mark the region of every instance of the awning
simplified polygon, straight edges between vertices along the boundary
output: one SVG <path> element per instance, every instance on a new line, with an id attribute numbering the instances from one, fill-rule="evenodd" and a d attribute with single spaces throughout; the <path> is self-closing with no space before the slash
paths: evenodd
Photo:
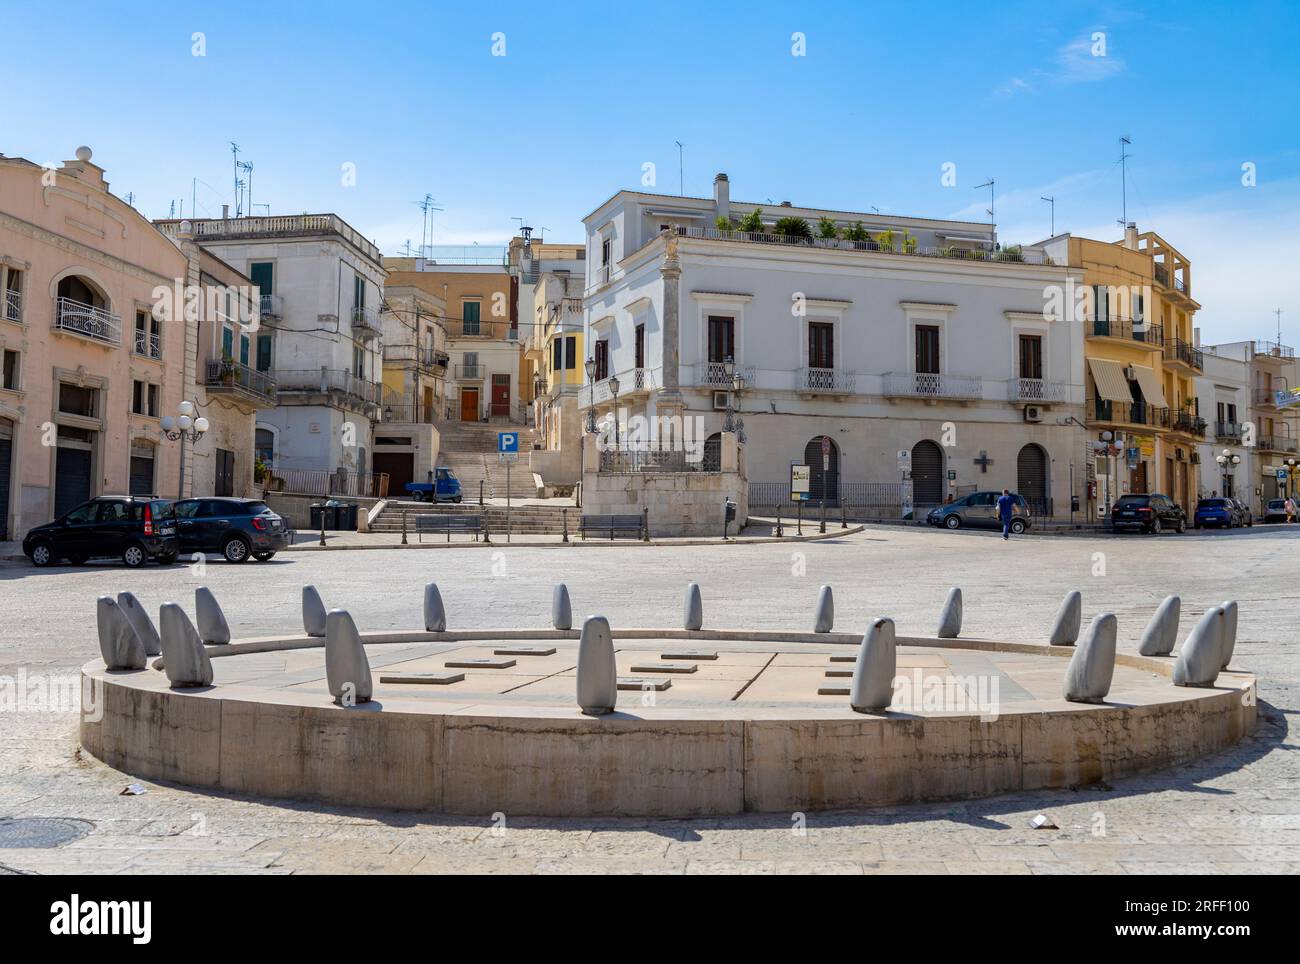
<path id="1" fill-rule="evenodd" d="M 1151 367 L 1133 365 L 1133 369 L 1135 376 L 1146 402 L 1158 408 L 1167 408 L 1168 404 L 1165 398 L 1160 378 Z"/>
<path id="2" fill-rule="evenodd" d="M 1131 403 L 1133 400 L 1128 381 L 1124 376 L 1123 367 L 1118 361 L 1096 358 L 1089 358 L 1088 362 L 1099 397 L 1109 401 Z"/>

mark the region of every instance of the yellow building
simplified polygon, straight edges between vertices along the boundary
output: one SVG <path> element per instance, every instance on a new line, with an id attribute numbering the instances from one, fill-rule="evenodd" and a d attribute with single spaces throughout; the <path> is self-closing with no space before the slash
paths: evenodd
<path id="1" fill-rule="evenodd" d="M 1191 262 L 1154 232 L 1140 234 L 1131 222 L 1121 242 L 1106 242 L 1068 236 L 1070 266 L 1084 269 L 1083 316 L 1086 369 L 1085 420 L 1093 442 L 1110 443 L 1109 451 L 1100 449 L 1089 469 L 1089 510 L 1102 516 L 1116 499 L 1127 493 L 1159 492 L 1168 495 L 1191 515 L 1196 505 L 1199 455 L 1197 445 L 1205 439 L 1206 423 L 1200 415 L 1194 381 L 1203 369 L 1202 353 L 1195 345 L 1194 315 L 1199 306 L 1191 297 Z"/>

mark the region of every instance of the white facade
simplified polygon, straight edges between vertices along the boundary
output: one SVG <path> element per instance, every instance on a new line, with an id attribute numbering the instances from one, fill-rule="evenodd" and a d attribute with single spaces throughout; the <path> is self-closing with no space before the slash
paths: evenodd
<path id="1" fill-rule="evenodd" d="M 1256 507 L 1258 501 L 1255 495 L 1257 471 L 1255 446 L 1243 444 L 1250 436 L 1243 437 L 1246 423 L 1250 420 L 1250 365 L 1245 359 L 1206 352 L 1204 356 L 1204 374 L 1195 379 L 1199 410 L 1207 421 L 1207 440 L 1199 446 L 1199 498 L 1230 495 Z M 1217 461 L 1217 456 L 1225 456 L 1226 461 L 1223 465 Z"/>
<path id="2" fill-rule="evenodd" d="M 736 401 L 747 442 L 744 455 L 749 482 L 785 483 L 791 462 L 810 462 L 818 489 L 820 437 L 832 439 L 831 498 L 838 483 L 900 483 L 904 449 L 914 458 L 912 488 L 918 504 L 978 489 L 1010 487 L 1068 514 L 1071 474 L 1076 496 L 1082 491 L 1085 448 L 1079 426 L 1084 382 L 1082 333 L 1072 321 L 1045 318 L 1045 293 L 1082 273 L 1044 262 L 1039 251 L 998 254 L 988 225 L 866 215 L 789 207 L 764 208 L 764 220 L 800 216 L 814 229 L 822 216 L 844 226 L 861 221 L 873 238 L 892 230 L 896 254 L 878 249 L 888 243 L 806 242 L 715 229 L 717 216 L 740 218 L 755 206 L 729 202 L 729 184 L 719 176 L 713 199 L 671 198 L 622 191 L 588 216 L 587 357 L 607 356 L 604 373 L 618 376 L 621 422 L 638 413 L 698 416 L 707 435 L 721 431 L 726 396 L 722 357 L 729 353 L 744 383 Z M 586 387 L 582 403 L 607 413 L 612 402 L 609 380 Z"/>
<path id="3" fill-rule="evenodd" d="M 382 389 L 382 328 L 380 319 L 385 271 L 377 248 L 334 214 L 191 221 L 197 241 L 224 261 L 262 285 L 262 311 L 257 338 L 269 340 L 269 345 L 253 342 L 248 364 L 269 370 L 276 383 L 278 405 L 257 415 L 259 451 L 271 454 L 271 468 L 278 472 L 297 470 L 370 473 L 373 425 L 379 418 Z M 163 231 L 180 222 L 160 222 Z"/>

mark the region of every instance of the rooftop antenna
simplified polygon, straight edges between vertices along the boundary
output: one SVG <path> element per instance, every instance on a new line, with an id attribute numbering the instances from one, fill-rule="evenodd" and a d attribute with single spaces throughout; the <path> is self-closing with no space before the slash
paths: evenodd
<path id="1" fill-rule="evenodd" d="M 234 174 L 235 196 L 235 216 L 239 218 L 240 208 L 240 187 L 238 153 L 242 150 L 237 143 L 230 141 L 232 153 L 232 162 Z"/>
<path id="2" fill-rule="evenodd" d="M 674 141 L 679 150 L 679 196 L 684 196 L 684 164 L 683 155 L 684 149 L 683 144 L 679 141 Z"/>
<path id="3" fill-rule="evenodd" d="M 1128 224 L 1127 211 L 1126 170 L 1126 163 L 1128 158 L 1133 156 L 1127 152 L 1127 148 L 1132 142 L 1130 137 L 1126 135 L 1119 138 L 1121 149 L 1120 161 L 1122 172 L 1122 217 L 1119 223 L 1126 229 Z"/>
<path id="4" fill-rule="evenodd" d="M 433 213 L 446 210 L 438 204 L 431 194 L 427 193 L 423 199 L 416 203 L 421 207 L 424 219 L 420 249 L 421 256 L 426 257 L 430 256 L 434 238 Z"/>
<path id="5" fill-rule="evenodd" d="M 981 189 L 987 187 L 990 191 L 990 205 L 986 210 L 989 215 L 991 229 L 995 224 L 995 179 L 991 178 L 982 184 L 976 185 L 974 189 Z"/>
<path id="6" fill-rule="evenodd" d="M 254 166 L 252 162 L 239 162 L 237 167 L 248 174 L 246 195 L 247 211 L 250 216 L 253 214 L 252 190 L 252 174 Z M 241 209 L 237 199 L 237 212 Z"/>
<path id="7" fill-rule="evenodd" d="M 880 214 L 880 210 L 877 206 L 871 205 L 871 209 L 875 214 L 879 215 Z"/>
<path id="8" fill-rule="evenodd" d="M 1282 342 L 1282 335 L 1281 322 L 1282 308 L 1277 308 L 1274 312 L 1277 318 L 1277 342 L 1280 346 Z"/>
<path id="9" fill-rule="evenodd" d="M 134 207 L 134 198 L 135 196 L 133 192 L 128 192 L 125 199 L 130 206 Z"/>
<path id="10" fill-rule="evenodd" d="M 1040 199 L 1051 204 L 1051 232 L 1050 237 L 1055 237 L 1054 214 L 1055 197 L 1040 196 Z"/>

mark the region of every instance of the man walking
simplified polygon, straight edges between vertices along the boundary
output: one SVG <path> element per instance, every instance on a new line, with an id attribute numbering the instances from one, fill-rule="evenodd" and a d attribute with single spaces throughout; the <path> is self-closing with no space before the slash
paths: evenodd
<path id="1" fill-rule="evenodd" d="M 1002 526 L 1002 533 L 1004 540 L 1009 540 L 1010 525 L 1013 518 L 1015 506 L 1015 500 L 1010 494 L 1009 489 L 1004 488 L 996 503 L 999 516 Z"/>

